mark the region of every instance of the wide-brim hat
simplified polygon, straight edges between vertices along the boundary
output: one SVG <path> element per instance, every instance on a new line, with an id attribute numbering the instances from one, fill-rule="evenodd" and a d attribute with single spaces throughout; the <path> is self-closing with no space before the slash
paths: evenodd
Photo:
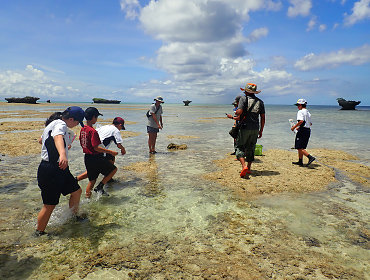
<path id="1" fill-rule="evenodd" d="M 240 88 L 241 90 L 249 93 L 256 94 L 260 93 L 262 91 L 257 91 L 257 85 L 252 83 L 247 83 L 245 87 L 246 88 Z"/>
<path id="2" fill-rule="evenodd" d="M 164 103 L 163 98 L 161 96 L 157 96 L 154 100 L 155 101 L 160 101 L 158 102 Z"/>
<path id="3" fill-rule="evenodd" d="M 302 105 L 306 105 L 307 103 L 308 102 L 304 99 L 298 99 L 298 101 L 294 104 L 295 106 Z"/>

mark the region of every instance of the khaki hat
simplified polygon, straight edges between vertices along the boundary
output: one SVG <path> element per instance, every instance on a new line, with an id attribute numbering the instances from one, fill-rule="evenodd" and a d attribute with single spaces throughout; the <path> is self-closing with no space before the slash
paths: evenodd
<path id="1" fill-rule="evenodd" d="M 252 83 L 247 83 L 244 89 L 242 88 L 240 88 L 241 90 L 249 93 L 256 94 L 260 93 L 262 91 L 257 91 L 257 85 Z"/>

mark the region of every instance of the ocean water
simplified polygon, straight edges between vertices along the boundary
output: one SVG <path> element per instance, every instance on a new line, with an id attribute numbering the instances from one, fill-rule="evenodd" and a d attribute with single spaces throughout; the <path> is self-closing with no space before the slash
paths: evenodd
<path id="1" fill-rule="evenodd" d="M 5 156 L 1 157 L 0 207 L 2 211 L 0 233 L 0 278 L 13 279 L 143 279 L 370 279 L 370 189 L 352 181 L 340 172 L 336 175 L 339 182 L 320 192 L 297 194 L 292 193 L 262 196 L 258 198 L 240 199 L 226 188 L 203 178 L 204 174 L 219 170 L 211 161 L 223 158 L 233 150 L 232 138 L 227 134 L 233 122 L 225 117 L 225 113 L 232 113 L 232 105 L 198 105 L 192 103 L 188 106 L 164 103 L 164 128 L 158 135 L 156 153 L 153 157 L 148 154 L 145 114 L 150 105 L 139 104 L 98 105 L 103 115 L 100 120 L 121 116 L 127 121 L 136 123 L 126 125 L 126 130 L 142 133 L 138 136 L 123 139 L 127 154 L 116 158 L 117 173 L 115 177 L 118 181 L 105 186 L 111 197 L 95 197 L 89 201 L 82 198 L 80 210 L 90 218 L 82 224 L 70 221 L 67 198 L 61 198 L 61 202 L 56 208 L 46 229 L 53 237 L 32 238 L 37 216 L 42 204 L 36 178 L 40 155 L 13 158 Z M 323 148 L 341 150 L 359 157 L 358 163 L 370 166 L 370 107 L 360 106 L 354 111 L 342 111 L 336 106 L 308 106 L 313 121 L 312 132 L 308 148 Z M 295 139 L 287 120 L 296 118 L 297 107 L 284 105 L 266 105 L 266 124 L 263 136 L 258 142 L 264 150 L 273 149 L 291 150 Z M 71 172 L 76 175 L 84 171 L 82 151 L 77 140 L 69 151 Z M 52 112 L 61 109 L 61 104 L 40 107 L 24 105 L 4 106 L 0 106 L 0 110 L 36 110 Z M 136 172 L 123 168 L 141 162 L 150 163 L 150 169 Z M 188 145 L 188 150 L 170 152 L 166 147 L 170 142 Z M 187 139 L 168 139 L 172 135 L 195 136 Z M 88 181 L 81 181 L 81 188 L 85 189 Z M 85 109 L 90 104 L 78 104 Z"/>

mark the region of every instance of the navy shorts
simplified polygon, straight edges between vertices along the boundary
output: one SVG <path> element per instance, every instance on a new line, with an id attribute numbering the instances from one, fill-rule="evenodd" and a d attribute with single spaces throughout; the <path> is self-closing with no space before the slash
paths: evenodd
<path id="1" fill-rule="evenodd" d="M 295 149 L 306 149 L 307 147 L 310 136 L 310 132 L 311 132 L 310 128 L 308 128 L 300 127 L 296 135 L 295 144 Z"/>
<path id="2" fill-rule="evenodd" d="M 80 187 L 76 179 L 70 172 L 69 167 L 63 170 L 59 168 L 58 164 L 52 164 L 46 161 L 42 161 L 39 166 L 37 173 L 38 186 L 41 190 L 41 194 L 43 202 L 43 204 L 50 205 L 58 205 L 60 196 L 62 194 L 65 196 L 76 191 L 80 189 Z"/>
<path id="3" fill-rule="evenodd" d="M 111 163 L 102 153 L 97 155 L 85 154 L 85 165 L 87 172 L 89 181 L 93 181 L 97 179 L 99 175 L 99 174 L 103 174 L 104 176 L 108 176 L 110 173 L 116 169 L 116 166 L 112 163 Z"/>
<path id="4" fill-rule="evenodd" d="M 159 132 L 159 128 L 155 128 L 153 127 L 147 126 L 147 133 L 158 133 Z"/>

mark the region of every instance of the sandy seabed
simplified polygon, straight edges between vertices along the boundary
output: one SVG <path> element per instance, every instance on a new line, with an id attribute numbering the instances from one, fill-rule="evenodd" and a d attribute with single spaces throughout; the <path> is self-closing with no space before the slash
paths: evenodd
<path id="1" fill-rule="evenodd" d="M 95 225 L 96 231 L 106 235 L 103 242 L 97 247 L 93 246 L 93 241 L 82 234 L 67 239 L 42 237 L 22 245 L 15 243 L 0 247 L 0 277 L 7 279 L 191 279 L 292 279 L 296 280 L 311 279 L 370 279 L 360 270 L 347 266 L 332 253 L 323 248 L 318 240 L 310 236 L 302 237 L 294 235 L 280 220 L 263 222 L 256 216 L 244 216 L 231 212 L 226 212 L 209 218 L 206 235 L 204 232 L 186 234 L 186 229 L 179 229 L 173 236 L 161 236 L 150 232 L 138 235 L 133 243 L 123 246 L 109 238 L 107 224 L 114 222 L 114 216 L 107 216 L 103 225 Z M 335 173 L 340 171 L 356 182 L 370 188 L 370 168 L 355 162 L 359 159 L 342 151 L 323 149 L 309 150 L 318 159 L 308 167 L 292 166 L 291 162 L 297 160 L 297 154 L 291 151 L 279 150 L 264 150 L 262 156 L 257 156 L 252 166 L 252 174 L 246 178 L 239 178 L 240 164 L 233 156 L 227 155 L 222 159 L 211 162 L 219 169 L 215 172 L 204 175 L 205 179 L 217 182 L 221 186 L 233 192 L 242 207 L 254 207 L 244 200 L 248 197 L 288 192 L 293 193 L 312 192 L 321 190 L 336 182 Z M 28 122 L 26 128 L 23 121 L 0 123 L 0 153 L 11 156 L 24 156 L 40 153 L 40 145 L 37 141 L 41 134 L 44 126 L 44 122 Z M 365 249 L 370 251 L 370 232 L 366 224 L 362 224 L 354 215 L 351 219 L 345 212 L 350 210 L 338 205 L 337 209 L 320 209 L 342 215 L 348 225 L 361 224 L 355 229 L 348 229 L 347 238 Z M 146 176 L 150 179 L 156 176 L 156 163 L 151 161 L 133 163 L 125 169 Z M 123 130 L 122 137 L 135 137 L 138 133 Z M 22 112 L 15 112 L 14 116 L 19 119 Z M 181 136 L 172 135 L 168 139 L 181 138 Z M 5 233 L 7 227 L 1 227 L 1 231 Z M 35 111 L 24 112 L 28 116 Z M 34 117 L 48 117 L 43 114 Z M 92 212 L 92 220 L 97 213 Z M 359 262 L 359 267 L 367 265 Z"/>

